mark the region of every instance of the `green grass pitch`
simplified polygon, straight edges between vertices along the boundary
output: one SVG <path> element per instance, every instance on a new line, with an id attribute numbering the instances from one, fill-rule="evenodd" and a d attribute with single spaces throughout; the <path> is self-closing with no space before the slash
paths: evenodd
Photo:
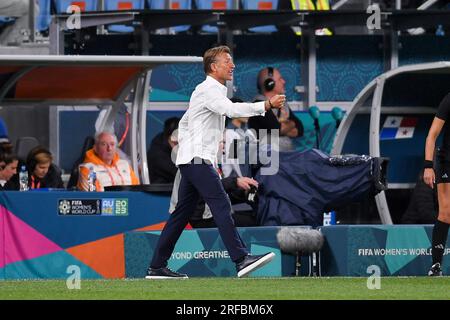
<path id="1" fill-rule="evenodd" d="M 146 280 L 142 279 L 94 280 L 81 280 L 79 289 L 69 289 L 65 280 L 24 280 L 10 281 L 0 280 L 0 300 L 42 299 L 87 300 L 91 299 L 100 300 L 104 299 L 162 300 L 298 300 L 318 299 L 329 300 L 404 299 L 450 299 L 450 277 L 386 277 L 380 279 L 380 289 L 367 289 L 367 278 L 359 277 L 287 277 L 283 278 L 193 278 L 182 280 Z"/>

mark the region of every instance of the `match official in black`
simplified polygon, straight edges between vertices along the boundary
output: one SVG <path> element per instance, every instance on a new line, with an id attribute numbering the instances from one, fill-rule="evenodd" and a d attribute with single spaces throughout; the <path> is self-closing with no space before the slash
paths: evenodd
<path id="1" fill-rule="evenodd" d="M 424 182 L 432 188 L 437 184 L 438 200 L 439 210 L 438 217 L 433 229 L 432 238 L 432 265 L 428 274 L 430 276 L 442 276 L 442 260 L 447 239 L 450 221 L 450 123 L 450 94 L 447 94 L 440 104 L 438 110 L 430 128 L 426 141 L 424 169 Z M 435 149 L 436 141 L 443 128 L 444 131 L 443 142 L 437 154 L 436 161 L 433 169 L 433 160 Z"/>
<path id="2" fill-rule="evenodd" d="M 156 246 L 154 255 L 147 272 L 146 279 L 153 279 L 187 278 L 187 275 L 178 273 L 167 268 L 167 262 L 171 255 L 178 239 L 188 222 L 189 218 L 194 212 L 200 196 L 204 199 L 210 208 L 218 230 L 232 260 L 236 265 L 237 276 L 242 277 L 271 261 L 275 255 L 271 252 L 261 255 L 250 255 L 238 233 L 231 215 L 231 206 L 222 185 L 218 174 L 214 167 L 217 163 L 217 156 L 225 127 L 225 115 L 231 118 L 261 115 L 272 108 L 281 108 L 285 102 L 285 95 L 274 95 L 270 100 L 254 103 L 233 103 L 227 97 L 226 81 L 232 79 L 235 66 L 227 46 L 219 46 L 207 50 L 203 57 L 203 63 L 206 79 L 196 87 L 190 99 L 189 106 L 179 123 L 178 134 L 179 147 L 176 163 L 181 173 L 178 201 L 175 211 L 171 214 L 163 230 Z"/>

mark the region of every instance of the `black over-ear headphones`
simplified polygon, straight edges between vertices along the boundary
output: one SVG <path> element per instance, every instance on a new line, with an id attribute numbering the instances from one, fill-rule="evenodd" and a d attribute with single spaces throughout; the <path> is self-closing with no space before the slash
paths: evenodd
<path id="1" fill-rule="evenodd" d="M 266 92 L 271 91 L 274 89 L 276 83 L 274 79 L 273 78 L 273 71 L 274 71 L 273 67 L 269 66 L 270 67 L 267 67 L 268 74 L 268 78 L 264 81 L 263 86 L 264 84 L 264 89 Z"/>
<path id="2" fill-rule="evenodd" d="M 39 154 L 43 153 L 48 155 L 48 156 L 52 157 L 52 154 L 45 148 L 41 146 L 37 146 L 30 151 L 27 157 L 26 164 L 27 167 L 30 172 L 34 171 L 35 168 L 37 164 L 36 156 Z"/>

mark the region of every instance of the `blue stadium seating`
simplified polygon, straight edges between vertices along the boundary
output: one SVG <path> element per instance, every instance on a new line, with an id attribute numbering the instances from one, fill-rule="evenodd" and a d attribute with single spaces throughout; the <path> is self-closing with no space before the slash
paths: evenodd
<path id="1" fill-rule="evenodd" d="M 278 8 L 278 0 L 242 0 L 243 9 L 246 10 L 274 10 Z M 250 28 L 249 31 L 254 32 L 268 33 L 277 31 L 276 27 L 272 25 L 268 25 L 266 26 L 262 26 Z"/>
<path id="2" fill-rule="evenodd" d="M 192 4 L 191 0 L 169 0 L 169 8 L 165 7 L 166 0 L 147 0 L 148 6 L 151 9 L 171 9 L 175 10 L 180 9 L 188 10 L 192 9 Z M 172 27 L 171 26 L 170 31 L 175 33 L 187 31 L 190 27 L 189 25 L 181 25 L 179 26 Z"/>
<path id="3" fill-rule="evenodd" d="M 129 10 L 144 9 L 144 0 L 105 0 L 105 11 L 116 10 Z M 135 27 L 124 25 L 111 25 L 107 27 L 110 32 L 124 33 L 133 32 Z"/>
<path id="4" fill-rule="evenodd" d="M 87 11 L 96 11 L 97 9 L 97 0 L 52 0 L 55 2 L 55 6 L 57 13 L 66 13 L 68 7 L 72 5 L 76 5 L 79 6 L 82 12 Z"/>
<path id="5" fill-rule="evenodd" d="M 216 9 L 218 10 L 231 9 L 233 8 L 233 0 L 195 0 L 196 5 L 198 9 L 203 10 L 207 10 Z M 206 25 L 202 27 L 201 31 L 207 33 L 217 33 L 219 29 L 215 26 L 210 25 Z"/>
<path id="6" fill-rule="evenodd" d="M 7 25 L 14 22 L 15 18 L 11 17 L 4 16 L 0 16 L 0 27 Z"/>
<path id="7" fill-rule="evenodd" d="M 36 17 L 35 24 L 37 32 L 38 31 L 43 31 L 48 30 L 51 20 L 50 4 L 51 0 L 38 0 L 39 4 L 39 13 Z M 0 27 L 3 26 L 7 25 L 14 22 L 16 18 L 12 17 L 0 16 Z"/>
<path id="8" fill-rule="evenodd" d="M 37 31 L 45 31 L 49 29 L 49 27 L 51 20 L 50 4 L 51 0 L 39 0 L 39 14 L 36 18 L 36 27 Z"/>

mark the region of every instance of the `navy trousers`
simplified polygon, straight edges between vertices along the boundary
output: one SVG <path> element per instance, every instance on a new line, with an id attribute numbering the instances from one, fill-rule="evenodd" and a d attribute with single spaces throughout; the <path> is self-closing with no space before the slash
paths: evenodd
<path id="1" fill-rule="evenodd" d="M 229 253 L 231 260 L 235 262 L 248 254 L 248 252 L 235 227 L 233 219 L 231 215 L 231 206 L 224 190 L 218 174 L 212 165 L 204 162 L 200 164 L 196 164 L 192 163 L 179 166 L 181 177 L 178 200 L 176 208 L 169 218 L 165 226 L 160 235 L 150 267 L 155 268 L 166 267 L 168 261 L 181 234 L 188 222 L 189 218 L 194 212 L 200 196 L 203 198 L 210 208 L 215 222 L 221 237 Z"/>

